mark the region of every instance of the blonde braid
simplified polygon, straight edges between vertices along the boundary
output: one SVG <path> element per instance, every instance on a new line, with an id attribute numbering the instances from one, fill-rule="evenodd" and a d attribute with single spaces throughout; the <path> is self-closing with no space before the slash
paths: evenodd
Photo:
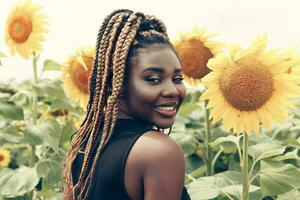
<path id="1" fill-rule="evenodd" d="M 158 32 L 160 32 L 167 37 L 168 37 L 167 30 L 167 29 L 164 23 L 159 19 L 152 15 L 145 15 L 146 17 L 145 21 L 146 20 L 152 22 L 155 24 L 157 24 L 161 30 L 158 30 Z"/>
<path id="2" fill-rule="evenodd" d="M 90 181 L 93 176 L 95 169 L 96 163 L 106 143 L 104 142 L 108 142 L 107 135 L 111 135 L 115 124 L 117 113 L 116 101 L 120 92 L 123 80 L 125 70 L 125 66 L 127 54 L 123 52 L 128 52 L 130 45 L 130 39 L 132 44 L 132 42 L 139 24 L 140 24 L 140 19 L 135 23 L 135 16 L 129 18 L 127 23 L 122 30 L 121 35 L 120 33 L 119 39 L 116 45 L 116 49 L 114 55 L 114 59 L 113 63 L 114 69 L 113 78 L 116 82 L 113 83 L 113 93 L 109 96 L 107 108 L 105 114 L 105 122 L 102 134 L 101 141 L 99 146 L 91 169 L 87 179 Z M 133 21 L 136 27 L 133 31 L 131 30 L 129 25 L 132 25 Z M 122 47 L 124 42 L 127 46 L 127 48 L 120 48 L 121 45 Z M 134 34 L 130 34 L 126 36 L 130 29 Z M 113 109 L 113 113 L 111 116 L 111 108 L 115 108 Z M 115 59 L 121 59 L 118 63 Z M 110 125 L 111 129 L 107 129 Z M 86 185 L 88 184 L 88 180 L 85 184 Z M 121 67 L 121 70 L 117 69 Z M 127 38 L 124 40 L 125 36 Z"/>
<path id="3" fill-rule="evenodd" d="M 117 113 L 117 106 L 116 101 L 118 98 L 121 88 L 125 71 L 125 66 L 127 54 L 129 50 L 130 45 L 134 38 L 137 30 L 140 23 L 140 19 L 136 18 L 138 17 L 134 15 L 129 18 L 127 23 L 125 24 L 119 37 L 119 39 L 116 45 L 113 62 L 114 69 L 113 78 L 114 82 L 113 83 L 113 87 L 112 94 L 109 96 L 107 108 L 105 114 L 105 121 L 100 144 L 98 147 L 94 161 L 92 167 L 88 176 L 87 180 L 90 180 L 94 173 L 95 169 L 96 163 L 106 143 L 110 140 L 107 139 L 107 135 L 111 135 L 115 124 Z M 134 25 L 135 28 L 133 29 L 129 26 Z M 129 30 L 132 32 L 128 34 Z M 88 181 L 84 184 L 87 185 Z M 124 47 L 125 44 L 125 49 Z"/>
<path id="4" fill-rule="evenodd" d="M 78 183 L 73 187 L 77 188 L 80 187 L 84 178 L 86 171 L 88 163 L 87 160 L 89 160 L 91 155 L 90 155 L 92 143 L 94 138 L 95 138 L 94 130 L 95 124 L 91 122 L 92 127 L 92 131 L 90 132 L 85 133 L 86 135 L 90 135 L 86 149 L 86 153 L 84 157 L 83 165 L 81 170 Z M 110 20 L 105 31 L 100 44 L 99 55 L 98 66 L 95 67 L 100 68 L 103 60 L 103 58 L 104 51 L 107 47 L 107 42 L 105 42 L 109 32 L 108 30 L 113 26 L 117 16 L 113 16 Z M 98 104 L 99 99 L 99 95 L 100 93 L 98 88 L 102 88 L 101 80 L 101 76 L 103 76 L 103 70 L 101 70 L 97 69 L 96 88 L 96 92 L 92 106 L 92 111 L 88 118 L 89 122 L 92 117 L 94 118 L 95 117 L 94 112 L 95 114 L 95 104 Z"/>
<path id="5" fill-rule="evenodd" d="M 107 85 L 107 76 L 108 78 L 110 64 L 109 59 L 112 49 L 113 43 L 116 37 L 117 28 L 118 28 L 124 18 L 125 17 L 129 15 L 127 14 L 119 14 L 113 23 L 112 30 L 109 31 L 108 37 L 103 38 L 105 41 L 103 46 L 104 50 L 106 47 L 106 52 L 102 51 L 98 51 L 102 53 L 100 57 L 99 55 L 99 59 L 103 58 L 102 59 L 101 61 L 105 60 L 105 62 L 99 62 L 99 67 L 98 71 L 103 71 L 103 67 L 104 69 L 103 76 L 97 77 L 97 82 L 100 82 L 102 78 L 102 84 L 99 86 L 102 86 L 100 90 L 100 98 L 95 95 L 95 103 L 94 105 L 98 103 L 97 107 L 92 107 L 96 109 L 96 113 L 93 118 L 93 127 L 91 132 L 91 136 L 89 138 L 86 150 L 86 155 L 88 155 L 84 157 L 84 164 L 81 172 L 82 176 L 80 178 L 78 182 L 82 183 L 83 178 L 85 178 L 84 174 L 85 175 L 88 168 L 88 166 L 90 159 L 92 150 L 94 146 L 96 136 L 97 136 L 99 129 L 99 125 L 101 121 L 100 117 L 101 115 L 101 111 L 103 111 L 105 105 L 103 105 L 104 101 L 105 93 L 104 95 Z M 105 52 L 105 58 L 103 55 Z M 84 190 L 82 190 L 82 193 L 84 193 Z M 110 28 L 112 27 L 107 27 Z M 98 88 L 100 87 L 95 87 Z M 88 182 L 87 180 L 86 183 Z"/>
<path id="6" fill-rule="evenodd" d="M 81 140 L 81 138 L 87 136 L 86 132 L 87 133 L 88 133 L 87 129 L 90 129 L 90 126 L 86 128 L 85 126 L 88 125 L 90 125 L 92 115 L 93 117 L 94 115 L 93 109 L 89 109 L 91 110 L 91 112 L 89 111 L 85 120 L 86 123 L 82 124 L 81 128 L 78 131 L 72 141 L 71 149 L 73 149 L 77 147 L 78 150 L 81 144 L 82 144 L 84 140 Z M 109 32 L 110 31 L 108 31 L 113 24 L 110 19 L 110 24 L 106 25 L 106 31 L 102 37 L 102 38 L 104 37 L 105 38 Z M 94 63 L 94 68 L 98 68 L 98 65 L 95 64 L 99 62 L 95 58 Z M 96 70 L 97 75 L 98 77 L 99 73 L 97 72 L 100 72 L 100 77 L 101 76 L 102 70 Z M 96 89 L 96 96 L 98 95 L 99 97 L 99 91 Z M 104 40 L 102 39 L 100 46 L 104 45 L 102 41 Z M 101 56 L 101 51 L 99 52 L 97 48 L 96 50 Z M 99 33 L 97 39 L 100 40 L 100 35 Z M 96 84 L 96 88 L 97 88 L 102 86 L 98 86 L 97 82 Z M 94 102 L 94 103 L 98 101 L 97 97 Z M 104 58 L 100 58 L 101 62 L 103 59 Z M 113 16 L 112 19 L 116 17 L 114 16 Z M 103 25 L 105 22 L 104 20 Z M 102 47 L 101 49 L 103 49 Z M 98 57 L 97 55 L 96 57 Z M 100 31 L 99 32 L 100 34 Z M 91 75 L 92 77 L 92 74 Z"/>
<path id="7" fill-rule="evenodd" d="M 114 64 L 116 72 L 114 75 L 115 77 L 112 79 L 116 81 L 114 82 L 113 82 L 115 90 L 113 90 L 113 94 L 115 93 L 115 97 L 120 97 L 119 96 L 124 79 L 125 69 L 126 59 L 128 55 L 129 49 L 135 38 L 136 34 L 141 22 L 141 17 L 139 17 L 136 13 L 137 17 L 137 22 L 134 23 L 130 33 L 127 36 L 120 50 L 120 56 L 118 56 L 119 51 L 118 53 L 116 50 L 116 54 L 114 56 Z M 112 116 L 113 120 L 111 121 L 115 122 L 116 116 L 117 118 L 118 105 L 115 101 L 111 104 L 114 105 L 112 112 L 113 112 Z M 113 131 L 112 125 L 108 136 L 107 142 L 110 139 Z"/>

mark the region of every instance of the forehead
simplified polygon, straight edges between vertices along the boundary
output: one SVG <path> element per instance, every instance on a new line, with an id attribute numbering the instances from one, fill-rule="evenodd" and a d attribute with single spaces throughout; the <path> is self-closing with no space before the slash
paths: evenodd
<path id="1" fill-rule="evenodd" d="M 133 70 L 136 69 L 134 70 L 142 71 L 150 67 L 157 67 L 162 68 L 166 71 L 173 71 L 176 69 L 181 68 L 180 62 L 179 61 L 175 53 L 170 47 L 164 46 L 153 46 L 143 49 L 138 49 L 136 55 L 131 60 Z"/>

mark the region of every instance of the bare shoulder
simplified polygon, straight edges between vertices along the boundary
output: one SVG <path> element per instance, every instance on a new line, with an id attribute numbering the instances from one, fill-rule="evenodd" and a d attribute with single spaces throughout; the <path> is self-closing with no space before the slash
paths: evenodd
<path id="1" fill-rule="evenodd" d="M 141 158 L 144 162 L 148 163 L 147 161 L 151 162 L 156 161 L 167 161 L 170 160 L 165 157 L 170 158 L 181 158 L 183 157 L 183 153 L 180 146 L 170 137 L 169 136 L 159 132 L 151 130 L 145 133 L 141 136 L 137 142 L 137 147 L 140 151 Z"/>
<path id="2" fill-rule="evenodd" d="M 144 199 L 154 199 L 158 200 L 162 199 L 166 200 L 171 199 L 180 199 L 183 187 L 184 179 L 184 158 L 183 153 L 180 146 L 169 136 L 156 131 L 149 131 L 145 133 L 138 139 L 133 147 L 129 156 L 132 158 L 131 161 L 132 166 L 135 166 L 135 172 L 140 176 L 143 181 L 143 187 Z"/>
<path id="3" fill-rule="evenodd" d="M 184 156 L 181 148 L 172 138 L 164 134 L 157 131 L 152 130 L 145 133 L 141 136 L 139 138 L 136 142 L 131 151 L 129 156 L 134 159 L 130 159 L 136 164 L 134 165 L 140 167 L 139 171 L 148 166 L 162 164 L 172 164 L 174 161 L 180 168 L 180 163 L 184 165 L 184 160 L 183 156 Z"/>

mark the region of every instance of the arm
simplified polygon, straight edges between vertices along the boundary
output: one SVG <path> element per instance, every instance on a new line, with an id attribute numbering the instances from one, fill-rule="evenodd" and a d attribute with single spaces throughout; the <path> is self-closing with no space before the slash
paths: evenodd
<path id="1" fill-rule="evenodd" d="M 184 182 L 184 158 L 183 153 L 179 145 L 169 137 L 160 133 L 154 132 L 149 134 L 151 136 L 146 145 L 145 148 L 148 147 L 148 151 L 144 154 L 143 159 L 143 165 L 144 165 L 142 174 L 144 187 L 144 200 L 180 200 L 183 188 Z"/>

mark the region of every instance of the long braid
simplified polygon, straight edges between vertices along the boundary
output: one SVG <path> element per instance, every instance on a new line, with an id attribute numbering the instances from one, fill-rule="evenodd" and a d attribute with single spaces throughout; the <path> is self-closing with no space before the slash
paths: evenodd
<path id="1" fill-rule="evenodd" d="M 107 136 L 111 134 L 115 123 L 116 117 L 116 109 L 114 109 L 120 92 L 125 69 L 125 63 L 127 55 L 123 55 L 129 49 L 130 44 L 128 45 L 129 40 L 133 41 L 137 28 L 133 29 L 129 26 L 133 25 L 137 27 L 141 20 L 135 19 L 138 18 L 134 15 L 129 18 L 127 23 L 122 30 L 122 32 L 119 37 L 119 39 L 116 45 L 115 56 L 113 56 L 113 80 L 115 80 L 112 85 L 112 92 L 108 99 L 108 102 L 105 113 L 105 119 L 103 131 L 100 144 L 98 147 L 94 161 L 92 167 L 88 176 L 87 180 L 91 180 L 91 176 L 92 178 L 94 173 L 96 163 L 100 155 L 101 151 L 104 147 L 106 143 L 104 142 L 108 141 Z M 128 48 L 118 48 L 125 45 L 123 43 L 127 44 Z M 89 181 L 85 181 L 85 185 L 89 185 Z M 134 33 L 128 34 L 128 30 Z M 85 189 L 86 187 L 88 192 L 88 187 L 84 186 Z M 127 39 L 122 39 L 123 37 Z M 113 113 L 110 112 L 113 110 Z M 116 49 L 120 49 L 119 51 Z M 115 62 L 116 60 L 117 58 L 117 62 Z M 121 70 L 118 69 L 121 68 Z M 116 56 L 119 55 L 121 56 Z"/>
<path id="2" fill-rule="evenodd" d="M 95 89 L 96 85 L 96 80 L 97 72 L 102 72 L 101 70 L 97 70 L 98 66 L 98 57 L 100 45 L 103 37 L 104 32 L 111 17 L 121 12 L 132 12 L 132 11 L 124 9 L 119 9 L 121 10 L 117 10 L 110 14 L 104 21 L 98 34 L 97 39 L 96 51 L 93 68 L 90 77 L 89 81 L 90 89 L 90 95 L 89 102 L 87 106 L 87 113 L 86 117 L 81 126 L 81 127 L 85 125 L 85 124 L 89 124 L 92 115 L 93 116 L 95 114 L 91 113 L 90 114 L 92 102 L 94 98 Z M 85 133 L 85 130 L 80 129 L 83 131 L 77 131 L 75 137 L 82 136 L 78 133 L 81 132 Z M 73 144 L 75 146 L 79 144 L 75 143 L 75 141 L 77 141 L 74 137 Z"/>
<path id="3" fill-rule="evenodd" d="M 94 109 L 90 109 L 94 106 L 93 104 L 89 104 L 87 114 L 87 116 L 85 120 L 86 123 L 83 124 L 83 130 L 80 132 L 83 134 L 86 136 L 87 136 L 86 132 L 90 133 L 91 124 L 91 120 L 94 115 Z M 99 92 L 97 93 L 98 90 L 96 89 L 99 87 L 101 87 L 101 85 L 99 86 L 96 81 L 93 84 L 96 86 L 91 86 L 95 88 L 94 90 L 96 90 L 96 95 L 95 92 L 91 93 L 89 102 L 92 98 L 96 103 L 98 101 L 97 97 L 99 96 Z M 95 78 L 96 76 L 100 76 L 102 75 L 102 71 L 101 70 L 97 70 L 98 66 L 97 61 L 95 61 L 99 59 L 95 58 L 94 62 L 97 64 L 97 67 L 95 67 L 94 66 L 93 71 L 97 72 L 95 74 Z M 80 139 L 78 142 L 80 142 L 79 145 L 80 145 L 85 141 Z M 97 52 L 96 57 L 98 57 L 99 51 L 99 49 L 96 49 Z M 84 130 L 85 125 L 89 125 L 90 126 L 85 129 Z M 79 138 L 81 138 L 83 137 L 79 134 L 77 134 Z M 102 33 L 102 37 L 104 36 Z M 102 41 L 101 39 L 100 43 Z M 86 130 L 88 129 L 89 131 Z M 78 143 L 77 144 L 78 146 Z"/>
<path id="4" fill-rule="evenodd" d="M 84 139 L 85 138 L 83 134 L 87 132 L 85 124 L 89 124 L 87 120 L 89 118 L 90 110 L 90 106 L 89 106 L 92 99 L 91 97 L 90 97 L 90 99 L 87 108 L 87 114 L 85 119 L 81 125 L 79 130 L 76 132 L 75 136 L 72 140 L 70 146 L 68 154 L 66 156 L 64 164 L 64 171 L 63 175 L 64 183 L 64 198 L 67 199 L 76 199 L 73 195 L 73 182 L 71 174 L 71 166 L 73 162 L 76 157 L 80 147 L 80 145 Z M 96 57 L 98 57 L 98 55 L 99 45 L 104 31 L 107 25 L 107 24 L 110 17 L 109 15 L 103 22 L 103 23 L 99 31 L 97 36 Z M 90 96 L 91 96 L 92 96 L 94 92 L 93 91 L 95 88 L 93 82 L 93 78 L 90 77 Z M 97 66 L 97 59 L 95 59 L 94 62 L 94 68 L 92 71 L 91 76 L 95 75 L 96 69 L 95 71 L 95 66 Z"/>
<path id="5" fill-rule="evenodd" d="M 140 23 L 137 15 L 136 14 L 132 14 L 123 28 L 118 41 L 113 58 L 114 62 L 113 62 L 115 74 L 114 72 L 113 77 L 113 89 L 116 88 L 108 99 L 108 103 L 107 108 L 105 115 L 105 119 L 111 115 L 112 113 L 113 106 L 115 103 L 117 99 L 116 97 L 118 96 L 120 91 L 116 90 L 118 89 L 120 90 L 122 82 L 119 81 L 120 75 L 124 75 L 124 71 L 127 54 L 132 41 L 135 38 L 129 38 L 133 35 L 128 33 L 130 33 L 130 31 L 133 31 L 135 37 L 136 30 L 130 26 L 136 27 Z M 106 119 L 103 130 L 103 134 L 107 134 L 109 132 L 108 128 L 109 129 L 111 121 Z M 123 71 L 123 74 L 119 73 Z"/>
<path id="6" fill-rule="evenodd" d="M 104 32 L 107 28 L 107 25 L 110 19 L 113 16 L 122 12 L 123 13 L 132 13 L 132 11 L 125 9 L 120 9 L 113 12 L 105 18 L 105 19 L 99 31 L 97 39 L 96 51 L 93 68 L 92 72 L 89 79 L 90 87 L 90 96 L 89 101 L 87 106 L 90 106 L 88 105 L 92 104 L 95 88 L 96 82 L 96 78 L 98 65 L 99 59 L 99 52 L 101 41 L 103 37 Z"/>
<path id="7" fill-rule="evenodd" d="M 99 130 L 99 123 L 101 122 L 100 113 L 101 112 L 103 112 L 103 107 L 104 99 L 106 99 L 106 95 L 104 96 L 106 93 L 108 85 L 106 80 L 108 79 L 109 73 L 109 68 L 111 68 L 111 65 L 108 58 L 111 56 L 113 44 L 116 38 L 119 25 L 124 21 L 128 15 L 120 15 L 117 19 L 112 28 L 111 33 L 107 39 L 108 42 L 107 51 L 103 53 L 105 53 L 105 60 L 107 60 L 103 63 L 104 65 L 103 69 L 99 63 L 99 68 L 104 70 L 103 77 L 98 77 L 100 82 L 102 78 L 102 85 L 100 95 L 100 100 L 95 100 L 98 104 L 98 108 L 93 120 L 94 121 L 94 125 L 92 131 L 87 147 L 87 152 L 85 153 L 89 156 L 85 156 L 84 165 L 82 170 L 82 174 L 86 174 L 87 166 L 88 165 L 90 160 L 91 154 L 90 152 L 93 150 L 94 146 L 95 139 Z M 82 176 L 81 179 L 77 182 L 81 182 L 85 177 L 85 183 L 87 183 L 90 176 L 86 177 Z M 85 186 L 82 187 L 85 188 Z"/>
<path id="8" fill-rule="evenodd" d="M 81 145 L 88 135 L 92 124 L 90 120 L 94 113 L 91 109 L 92 106 L 88 106 L 87 110 L 87 114 L 86 118 L 79 129 L 76 133 L 70 145 L 69 151 L 65 159 L 64 166 L 64 171 L 63 175 L 64 183 L 64 187 L 65 199 L 75 199 L 73 189 L 73 182 L 71 174 L 71 166 L 77 155 Z M 94 64 L 92 72 L 90 76 L 90 97 L 88 105 L 92 104 L 93 99 L 96 88 L 96 78 L 97 72 L 102 71 L 98 69 L 98 56 L 101 42 L 105 31 L 109 22 L 110 18 L 119 13 L 124 13 L 124 12 L 128 13 L 133 12 L 125 9 L 121 9 L 115 11 L 108 16 L 104 21 L 99 31 L 97 38 L 96 53 L 96 57 L 94 60 Z"/>
<path id="9" fill-rule="evenodd" d="M 165 25 L 158 19 L 153 16 L 145 15 L 142 13 L 134 13 L 130 10 L 122 9 L 114 12 L 105 19 L 97 36 L 96 54 L 92 71 L 89 81 L 90 91 L 89 101 L 87 107 L 87 115 L 81 126 L 72 140 L 69 152 L 65 161 L 65 169 L 64 173 L 66 178 L 64 186 L 65 191 L 65 199 L 70 200 L 81 199 L 85 199 L 88 195 L 92 180 L 94 175 L 96 164 L 100 157 L 102 151 L 112 136 L 117 117 L 118 109 L 118 101 L 127 71 L 128 58 L 135 55 L 137 49 L 146 47 L 155 44 L 159 44 L 172 46 L 169 41 L 167 34 Z M 73 187 L 72 172 L 72 165 L 81 147 L 84 142 L 86 142 L 85 153 L 83 162 L 77 183 Z M 100 137 L 100 144 L 95 143 L 98 134 Z M 98 129 L 102 126 L 100 131 Z"/>
<path id="10" fill-rule="evenodd" d="M 93 117 L 93 121 L 95 122 L 93 125 L 90 137 L 89 138 L 86 150 L 86 156 L 84 156 L 84 163 L 81 172 L 79 180 L 79 183 L 82 183 L 82 181 L 85 177 L 87 166 L 91 156 L 90 152 L 91 152 L 94 145 L 95 139 L 97 135 L 98 129 L 98 124 L 100 123 L 101 119 L 99 121 L 99 113 L 102 109 L 98 109 Z M 97 77 L 96 82 L 96 88 L 100 88 L 102 89 L 98 89 L 94 97 L 95 98 L 93 106 L 102 108 L 104 102 L 103 98 L 106 85 L 107 81 L 105 81 L 107 78 L 108 70 L 105 66 L 109 65 L 105 62 L 99 62 L 99 69 L 104 63 L 104 73 L 103 70 L 97 70 L 102 72 L 103 73 L 98 73 L 99 76 Z M 110 51 L 109 47 L 109 43 L 110 35 L 108 35 L 106 30 L 103 36 L 103 48 L 99 51 L 100 55 L 99 54 L 100 61 L 105 60 L 103 55 L 108 53 L 102 50 L 108 49 L 106 51 Z M 118 24 L 119 23 L 115 23 L 119 18 L 120 20 L 120 16 L 116 16 L 112 18 L 111 19 L 107 28 L 110 29 L 112 25 L 117 26 Z M 79 187 L 80 185 L 76 186 Z M 98 91 L 100 90 L 101 92 Z"/>
<path id="11" fill-rule="evenodd" d="M 112 83 L 115 85 L 112 96 L 119 97 L 122 86 L 123 81 L 124 82 L 126 59 L 128 55 L 130 46 L 134 41 L 137 31 L 140 25 L 141 21 L 144 17 L 145 16 L 140 13 L 135 13 L 136 17 L 137 17 L 132 25 L 131 30 L 132 31 L 128 33 L 126 38 L 123 44 L 120 43 L 120 47 L 122 45 L 121 49 L 116 49 L 114 56 L 114 61 L 115 71 L 113 80 L 116 80 Z M 112 123 L 115 123 L 115 120 L 117 116 L 118 106 L 117 102 L 116 104 L 117 98 L 112 97 L 114 98 L 114 101 L 110 103 L 113 105 L 111 113 L 112 115 Z M 112 134 L 114 126 L 111 126 L 109 131 L 108 132 L 108 139 L 106 140 L 109 140 Z"/>

